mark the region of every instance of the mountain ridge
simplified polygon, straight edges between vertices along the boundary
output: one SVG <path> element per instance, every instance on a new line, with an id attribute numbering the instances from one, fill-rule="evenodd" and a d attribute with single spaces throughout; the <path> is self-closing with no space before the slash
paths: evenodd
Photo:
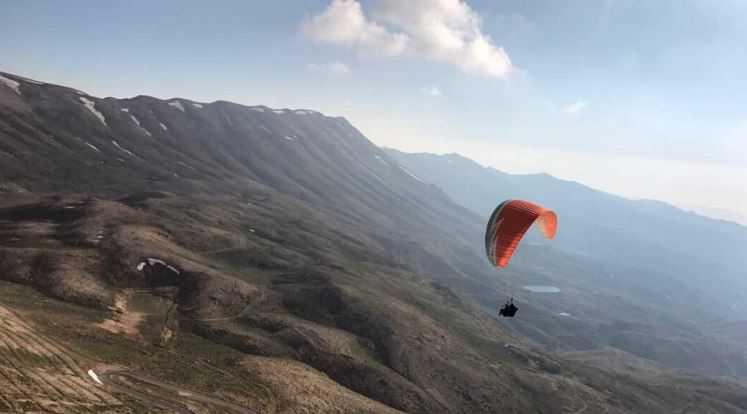
<path id="1" fill-rule="evenodd" d="M 516 412 L 559 412 L 660 413 L 695 406 L 704 410 L 747 413 L 741 386 L 704 378 L 673 375 L 653 384 L 647 376 L 620 374 L 597 369 L 594 355 L 574 354 L 572 361 L 539 346 L 541 336 L 560 343 L 583 342 L 590 326 L 610 337 L 631 324 L 612 324 L 598 307 L 614 297 L 604 295 L 575 309 L 573 318 L 556 314 L 577 301 L 575 297 L 538 298 L 519 292 L 522 319 L 510 322 L 494 320 L 495 304 L 526 278 L 540 282 L 556 275 L 543 267 L 558 266 L 565 281 L 563 292 L 579 289 L 571 277 L 580 265 L 574 257 L 544 246 L 530 246 L 518 253 L 507 277 L 498 277 L 483 255 L 483 217 L 461 206 L 381 150 L 344 119 L 252 108 L 229 103 L 192 105 L 188 100 L 96 98 L 33 83 L 20 86 L 20 94 L 0 84 L 0 182 L 8 188 L 25 187 L 26 193 L 4 193 L 0 200 L 0 301 L 21 313 L 38 336 L 79 354 L 84 368 L 97 370 L 117 399 L 114 408 L 127 413 L 145 405 L 152 412 L 172 412 L 197 406 L 211 413 L 215 397 L 260 412 L 366 412 L 380 412 L 389 408 L 413 413 Z M 24 398 L 37 405 L 48 405 L 50 385 L 20 369 L 40 362 L 17 352 L 0 362 L 4 371 L 35 385 Z M 8 401 L 19 397 L 10 385 L 0 393 Z M 89 383 L 85 371 L 68 374 Z M 0 342 L 14 343 L 3 327 Z M 75 400 L 69 406 L 84 407 L 88 400 Z M 524 336 L 523 326 L 541 334 Z M 41 409 L 62 412 L 50 404 Z"/>
<path id="2" fill-rule="evenodd" d="M 480 167 L 494 171 L 496 173 L 513 177 L 545 177 L 565 183 L 577 185 L 594 192 L 601 193 L 629 201 L 639 201 L 644 203 L 649 202 L 653 204 L 659 203 L 662 207 L 666 207 L 684 213 L 692 214 L 706 219 L 733 224 L 740 227 L 747 228 L 747 225 L 731 219 L 716 217 L 687 208 L 668 201 L 656 199 L 631 197 L 620 195 L 610 191 L 597 188 L 576 180 L 560 178 L 547 172 L 527 173 L 513 173 L 501 170 L 491 166 L 486 166 L 481 164 L 458 152 L 438 153 L 433 153 L 420 151 L 416 152 L 406 152 L 393 147 L 383 146 L 382 149 L 387 151 L 407 153 L 411 155 L 415 155 L 445 157 L 448 159 L 456 159 L 465 162 L 472 163 Z"/>
<path id="3" fill-rule="evenodd" d="M 709 219 L 660 202 L 637 201 L 598 191 L 578 183 L 557 179 L 548 175 L 510 175 L 455 155 L 409 154 L 388 148 L 389 154 L 417 174 L 426 177 L 457 202 L 484 217 L 504 198 L 524 198 L 538 202 L 556 211 L 559 216 L 559 230 L 556 239 L 548 244 L 531 231 L 517 253 L 519 261 L 523 252 L 536 245 L 563 251 L 573 258 L 556 257 L 550 262 L 542 262 L 542 268 L 550 269 L 541 283 L 524 283 L 561 286 L 570 282 L 578 307 L 587 302 L 594 303 L 601 291 L 610 294 L 606 305 L 597 302 L 596 314 L 620 299 L 622 305 L 599 321 L 600 325 L 578 342 L 561 343 L 561 349 L 573 348 L 590 339 L 598 346 L 617 345 L 648 359 L 666 358 L 670 366 L 673 359 L 634 346 L 635 341 L 618 342 L 604 326 L 617 319 L 636 324 L 642 318 L 657 327 L 651 329 L 663 333 L 659 339 L 671 346 L 667 331 L 673 326 L 683 326 L 682 336 L 689 332 L 703 332 L 701 352 L 708 353 L 718 349 L 729 349 L 728 353 L 744 354 L 745 348 L 727 343 L 710 346 L 714 323 L 746 320 L 744 275 L 747 239 L 747 229 L 737 224 Z M 557 338 L 565 338 L 566 332 L 559 332 L 550 339 L 537 332 L 537 326 L 525 326 L 515 323 L 523 333 L 549 346 L 556 346 Z M 638 328 L 626 324 L 624 330 L 632 335 Z M 518 263 L 515 257 L 512 266 L 534 265 L 530 261 Z M 673 365 L 684 369 L 687 362 L 682 359 Z M 552 326 L 542 326 L 541 331 L 552 330 Z M 572 266 L 564 272 L 560 264 Z M 542 257 L 535 254 L 534 263 Z"/>

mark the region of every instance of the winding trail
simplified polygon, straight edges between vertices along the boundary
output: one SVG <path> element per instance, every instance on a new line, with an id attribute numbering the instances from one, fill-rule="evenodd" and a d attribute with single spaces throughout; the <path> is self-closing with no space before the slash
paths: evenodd
<path id="1" fill-rule="evenodd" d="M 106 386 L 117 392 L 131 396 L 138 400 L 149 403 L 155 406 L 162 408 L 167 409 L 179 414 L 196 414 L 180 403 L 139 390 L 131 386 L 121 379 L 120 374 L 115 373 L 102 373 L 98 375 L 103 381 Z"/>
<path id="2" fill-rule="evenodd" d="M 67 348 L 39 332 L 19 314 L 12 310 L 0 305 L 0 412 L 26 412 L 33 407 L 34 412 L 54 413 L 71 412 L 101 412 L 123 405 L 120 401 L 103 389 L 92 385 L 92 381 L 79 364 L 85 359 L 79 359 Z"/>
<path id="3" fill-rule="evenodd" d="M 244 414 L 257 414 L 256 412 L 242 406 L 189 391 L 185 391 L 177 387 L 167 384 L 124 370 L 104 370 L 99 375 L 106 386 L 110 386 L 114 390 L 130 395 L 136 398 L 170 410 L 180 414 L 196 414 L 183 401 L 188 400 L 215 407 L 220 407 L 222 412 Z"/>

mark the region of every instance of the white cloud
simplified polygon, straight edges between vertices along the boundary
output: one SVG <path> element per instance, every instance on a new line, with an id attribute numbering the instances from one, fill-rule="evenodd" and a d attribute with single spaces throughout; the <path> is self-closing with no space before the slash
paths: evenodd
<path id="1" fill-rule="evenodd" d="M 312 17 L 304 22 L 302 29 L 309 37 L 316 41 L 359 48 L 386 56 L 394 56 L 402 54 L 407 47 L 408 40 L 407 36 L 401 33 L 392 33 L 382 26 L 366 18 L 359 3 L 354 0 L 333 0 L 327 8 L 321 13 Z"/>
<path id="2" fill-rule="evenodd" d="M 434 86 L 429 86 L 431 87 L 425 87 L 421 89 L 422 93 L 432 97 L 438 97 L 442 96 L 442 92 L 441 91 L 438 87 Z"/>
<path id="3" fill-rule="evenodd" d="M 358 0 L 333 0 L 324 11 L 305 20 L 301 30 L 314 41 L 350 47 L 360 52 L 391 57 L 405 55 L 417 56 L 455 66 L 470 74 L 501 78 L 507 77 L 512 71 L 511 60 L 502 48 L 494 45 L 492 39 L 481 31 L 481 17 L 462 0 L 377 0 L 370 16 L 366 16 Z"/>
<path id="4" fill-rule="evenodd" d="M 345 75 L 350 73 L 350 68 L 345 64 L 341 62 L 331 62 L 329 63 L 324 63 L 320 64 L 314 63 L 307 64 L 307 69 L 311 71 L 316 72 L 325 73 L 335 75 Z"/>
<path id="5" fill-rule="evenodd" d="M 564 108 L 563 109 L 564 112 L 570 115 L 576 115 L 584 111 L 588 104 L 588 102 L 584 101 L 578 101 L 569 105 Z"/>

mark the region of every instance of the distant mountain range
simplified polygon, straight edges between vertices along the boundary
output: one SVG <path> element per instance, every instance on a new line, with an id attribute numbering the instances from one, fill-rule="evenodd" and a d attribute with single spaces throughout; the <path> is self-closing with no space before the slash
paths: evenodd
<path id="1" fill-rule="evenodd" d="M 63 400 L 67 407 L 128 412 L 234 412 L 468 413 L 489 412 L 571 412 L 654 413 L 683 411 L 747 413 L 747 389 L 740 383 L 677 373 L 675 368 L 715 375 L 747 375 L 747 359 L 736 332 L 742 324 L 725 321 L 723 309 L 707 306 L 716 295 L 737 301 L 730 314 L 742 315 L 739 283 L 743 228 L 715 223 L 656 203 L 632 202 L 547 176 L 516 177 L 490 170 L 457 156 L 409 155 L 376 147 L 345 119 L 311 111 L 141 96 L 129 99 L 99 98 L 74 89 L 0 72 L 0 346 L 7 351 L 0 360 L 0 411 L 20 409 L 14 401 L 24 400 L 37 411 L 64 412 L 51 402 Z M 488 266 L 481 237 L 489 210 L 506 197 L 530 198 L 553 207 L 561 216 L 559 239 L 552 244 L 529 238 L 505 272 Z M 494 307 L 512 294 L 518 299 L 519 318 L 496 320 Z M 97 389 L 87 369 L 97 369 L 110 395 L 83 392 L 86 381 Z M 684 239 L 688 225 L 705 242 L 701 259 Z M 553 285 L 560 293 L 537 293 L 522 288 L 528 285 Z"/>
<path id="2" fill-rule="evenodd" d="M 514 198 L 533 200 L 555 210 L 561 218 L 558 236 L 551 246 L 575 255 L 643 270 L 648 278 L 654 273 L 696 286 L 708 300 L 722 305 L 713 307 L 714 317 L 747 318 L 747 302 L 743 293 L 747 288 L 747 227 L 731 222 L 710 219 L 691 212 L 687 212 L 662 202 L 647 200 L 632 200 L 595 190 L 575 182 L 561 180 L 546 174 L 522 175 L 508 174 L 476 163 L 460 155 L 406 154 L 389 148 L 386 153 L 410 170 L 440 187 L 454 200 L 483 217 L 488 216 L 497 203 L 503 199 Z"/>
<path id="3" fill-rule="evenodd" d="M 481 165 L 457 154 L 439 155 L 423 153 L 413 154 L 387 149 L 387 154 L 415 174 L 440 188 L 451 198 L 486 219 L 500 201 L 510 198 L 533 200 L 556 211 L 560 218 L 557 238 L 549 243 L 531 231 L 519 251 L 513 269 L 501 273 L 523 284 L 567 284 L 563 289 L 574 289 L 577 312 L 558 309 L 576 315 L 590 303 L 589 318 L 608 312 L 606 320 L 626 320 L 634 324 L 625 329 L 633 332 L 640 321 L 656 326 L 664 341 L 675 332 L 702 332 L 701 345 L 710 348 L 712 326 L 728 321 L 747 320 L 747 227 L 730 222 L 710 219 L 657 201 L 632 200 L 595 190 L 577 183 L 558 179 L 546 174 L 520 175 L 509 174 Z M 522 333 L 546 343 L 556 344 L 565 334 L 557 332 L 549 338 L 537 332 L 537 325 L 521 328 Z M 596 330 L 585 337 L 598 344 L 610 344 L 631 350 Z M 699 357 L 694 353 L 674 365 L 687 366 L 686 359 Z M 542 271 L 544 278 L 532 278 L 525 275 Z M 563 251 L 568 257 L 553 257 L 552 251 Z M 607 295 L 606 304 L 597 303 L 601 295 Z M 541 332 L 552 331 L 552 326 L 543 326 Z M 744 353 L 744 347 L 726 352 Z M 654 353 L 644 352 L 645 356 L 655 359 Z M 545 257 L 537 254 L 536 249 L 543 249 Z M 582 341 L 573 346 L 588 346 Z M 696 326 L 684 328 L 692 322 Z"/>

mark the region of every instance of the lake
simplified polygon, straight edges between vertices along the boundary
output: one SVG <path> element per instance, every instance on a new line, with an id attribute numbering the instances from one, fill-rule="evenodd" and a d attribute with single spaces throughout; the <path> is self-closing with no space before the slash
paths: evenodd
<path id="1" fill-rule="evenodd" d="M 539 293 L 558 293 L 562 291 L 558 288 L 553 286 L 537 285 L 527 285 L 529 286 L 524 286 L 523 288 L 532 292 Z"/>

